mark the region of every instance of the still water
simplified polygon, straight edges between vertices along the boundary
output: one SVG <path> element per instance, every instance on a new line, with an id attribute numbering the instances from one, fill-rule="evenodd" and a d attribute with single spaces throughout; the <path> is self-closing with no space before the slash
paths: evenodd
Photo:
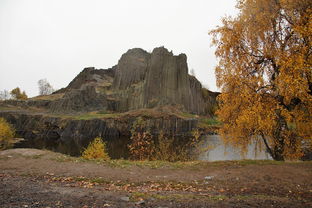
<path id="1" fill-rule="evenodd" d="M 256 149 L 256 143 L 250 144 L 248 147 L 248 151 L 245 155 L 241 155 L 241 154 L 240 150 L 229 145 L 225 146 L 222 140 L 219 135 L 208 135 L 204 136 L 203 141 L 199 148 L 200 151 L 198 159 L 200 160 L 209 161 L 235 160 L 251 159 L 254 160 L 272 160 L 271 156 L 265 151 L 265 148 L 262 148 L 262 150 Z"/>

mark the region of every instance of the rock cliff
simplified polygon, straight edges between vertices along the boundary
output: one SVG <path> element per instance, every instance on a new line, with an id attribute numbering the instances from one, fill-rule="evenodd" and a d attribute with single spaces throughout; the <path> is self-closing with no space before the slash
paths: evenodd
<path id="1" fill-rule="evenodd" d="M 161 46 L 150 53 L 138 48 L 128 50 L 120 59 L 117 65 L 109 69 L 96 69 L 92 67 L 85 68 L 70 82 L 68 86 L 59 90 L 48 96 L 40 96 L 23 101 L 17 100 L 8 100 L 0 103 L 0 117 L 6 118 L 15 128 L 19 136 L 25 139 L 22 147 L 30 147 L 45 148 L 74 155 L 78 155 L 89 142 L 97 136 L 103 137 L 108 143 L 108 148 L 112 157 L 127 157 L 127 146 L 130 136 L 130 129 L 138 117 L 144 117 L 146 127 L 156 137 L 161 131 L 170 137 L 189 138 L 192 131 L 197 127 L 199 120 L 198 114 L 212 116 L 217 105 L 216 98 L 219 93 L 212 92 L 204 88 L 195 77 L 188 74 L 187 58 L 185 54 L 176 55 Z"/>
<path id="2" fill-rule="evenodd" d="M 185 54 L 181 54 L 176 56 L 163 47 L 153 49 L 152 54 L 138 48 L 128 50 L 120 59 L 117 65 L 107 70 L 91 68 L 86 68 L 66 87 L 55 93 L 66 93 L 63 97 L 63 101 L 53 101 L 50 106 L 52 111 L 68 112 L 68 110 L 85 111 L 92 109 L 97 110 L 100 108 L 104 110 L 123 112 L 145 108 L 153 108 L 161 106 L 174 106 L 183 111 L 195 114 L 212 114 L 216 104 L 216 97 L 219 93 L 214 93 L 204 89 L 198 80 L 194 77 L 188 74 L 187 58 Z M 82 102 L 84 96 L 91 102 Z M 96 93 L 91 92 L 91 87 L 93 87 Z M 90 93 L 83 93 L 88 89 Z M 96 102 L 96 106 L 91 104 Z M 75 108 L 71 107 L 74 103 Z M 76 98 L 79 101 L 75 102 Z"/>
<path id="3" fill-rule="evenodd" d="M 109 69 L 96 69 L 93 67 L 86 68 L 73 79 L 66 88 L 63 88 L 53 93 L 53 95 L 34 98 L 26 101 L 7 101 L 3 104 L 20 106 L 25 108 L 33 106 L 40 108 L 44 108 L 54 113 L 71 113 L 93 111 L 100 110 L 114 112 L 124 112 L 146 108 L 158 108 L 162 106 L 172 106 L 184 112 L 203 115 L 212 115 L 217 104 L 215 99 L 219 93 L 215 93 L 203 88 L 201 84 L 195 77 L 188 74 L 187 58 L 185 54 L 174 55 L 163 47 L 156 48 L 150 53 L 138 48 L 128 50 L 120 59 L 117 65 Z"/>
<path id="4" fill-rule="evenodd" d="M 95 137 L 100 136 L 108 143 L 108 147 L 109 155 L 113 158 L 127 158 L 128 154 L 128 150 L 127 146 L 129 143 L 130 131 L 134 122 L 138 119 L 138 115 L 125 115 L 119 118 L 91 119 L 84 119 L 66 118 L 36 114 L 30 114 L 22 112 L 0 112 L 0 117 L 4 118 L 13 125 L 18 136 L 24 138 L 23 142 L 17 145 L 17 147 L 27 147 L 48 149 L 76 156 L 76 155 L 80 155 L 81 152 Z M 161 114 L 163 115 L 154 116 L 140 115 L 148 127 L 152 135 L 158 135 L 160 131 L 168 135 L 175 136 L 182 138 L 190 137 L 192 129 L 196 128 L 198 121 L 192 118 L 184 119 L 174 116 L 175 115 Z"/>

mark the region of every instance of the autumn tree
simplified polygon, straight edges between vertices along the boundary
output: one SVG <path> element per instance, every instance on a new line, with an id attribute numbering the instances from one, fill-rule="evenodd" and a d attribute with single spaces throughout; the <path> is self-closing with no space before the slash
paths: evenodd
<path id="1" fill-rule="evenodd" d="M 53 87 L 51 85 L 47 80 L 48 79 L 40 79 L 38 82 L 39 91 L 39 95 L 48 95 L 53 93 L 54 91 Z"/>
<path id="2" fill-rule="evenodd" d="M 88 146 L 82 153 L 82 157 L 85 159 L 94 159 L 109 160 L 110 158 L 107 152 L 106 144 L 101 137 L 96 137 Z"/>
<path id="3" fill-rule="evenodd" d="M 239 0 L 237 6 L 239 13 L 236 18 L 228 17 L 224 18 L 221 26 L 210 32 L 213 36 L 213 43 L 216 47 L 216 55 L 219 59 L 216 69 L 217 84 L 221 89 L 223 93 L 219 96 L 220 108 L 216 113 L 223 124 L 220 132 L 225 141 L 246 150 L 248 144 L 255 140 L 260 140 L 266 147 L 268 151 L 275 160 L 281 160 L 301 157 L 303 144 L 311 147 L 312 123 L 312 56 L 312 0 Z"/>
<path id="4" fill-rule="evenodd" d="M 7 122 L 4 118 L 0 117 L 0 150 L 3 150 L 12 147 L 13 143 L 13 139 L 15 132 L 14 128 Z"/>
<path id="5" fill-rule="evenodd" d="M 18 87 L 12 90 L 11 91 L 10 93 L 12 98 L 15 99 L 22 100 L 26 100 L 28 98 L 25 91 L 21 92 L 20 88 Z"/>

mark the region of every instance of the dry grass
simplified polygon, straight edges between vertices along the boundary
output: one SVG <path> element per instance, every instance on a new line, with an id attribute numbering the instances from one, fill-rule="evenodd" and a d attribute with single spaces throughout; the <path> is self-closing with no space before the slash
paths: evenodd
<path id="1" fill-rule="evenodd" d="M 55 94 L 47 95 L 42 95 L 30 98 L 27 100 L 51 100 L 49 101 L 60 99 L 64 96 L 64 93 L 59 93 Z"/>

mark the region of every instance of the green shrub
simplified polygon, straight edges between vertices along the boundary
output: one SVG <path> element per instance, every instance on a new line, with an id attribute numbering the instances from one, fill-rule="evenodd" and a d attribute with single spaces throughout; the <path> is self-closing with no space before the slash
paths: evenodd
<path id="1" fill-rule="evenodd" d="M 85 159 L 95 159 L 110 160 L 110 158 L 107 152 L 106 145 L 105 141 L 104 143 L 102 139 L 103 138 L 97 137 L 88 145 L 88 147 L 83 151 L 82 156 Z"/>
<path id="2" fill-rule="evenodd" d="M 0 150 L 3 150 L 9 148 L 13 146 L 13 138 L 15 134 L 15 130 L 14 129 L 5 119 L 0 117 Z"/>

